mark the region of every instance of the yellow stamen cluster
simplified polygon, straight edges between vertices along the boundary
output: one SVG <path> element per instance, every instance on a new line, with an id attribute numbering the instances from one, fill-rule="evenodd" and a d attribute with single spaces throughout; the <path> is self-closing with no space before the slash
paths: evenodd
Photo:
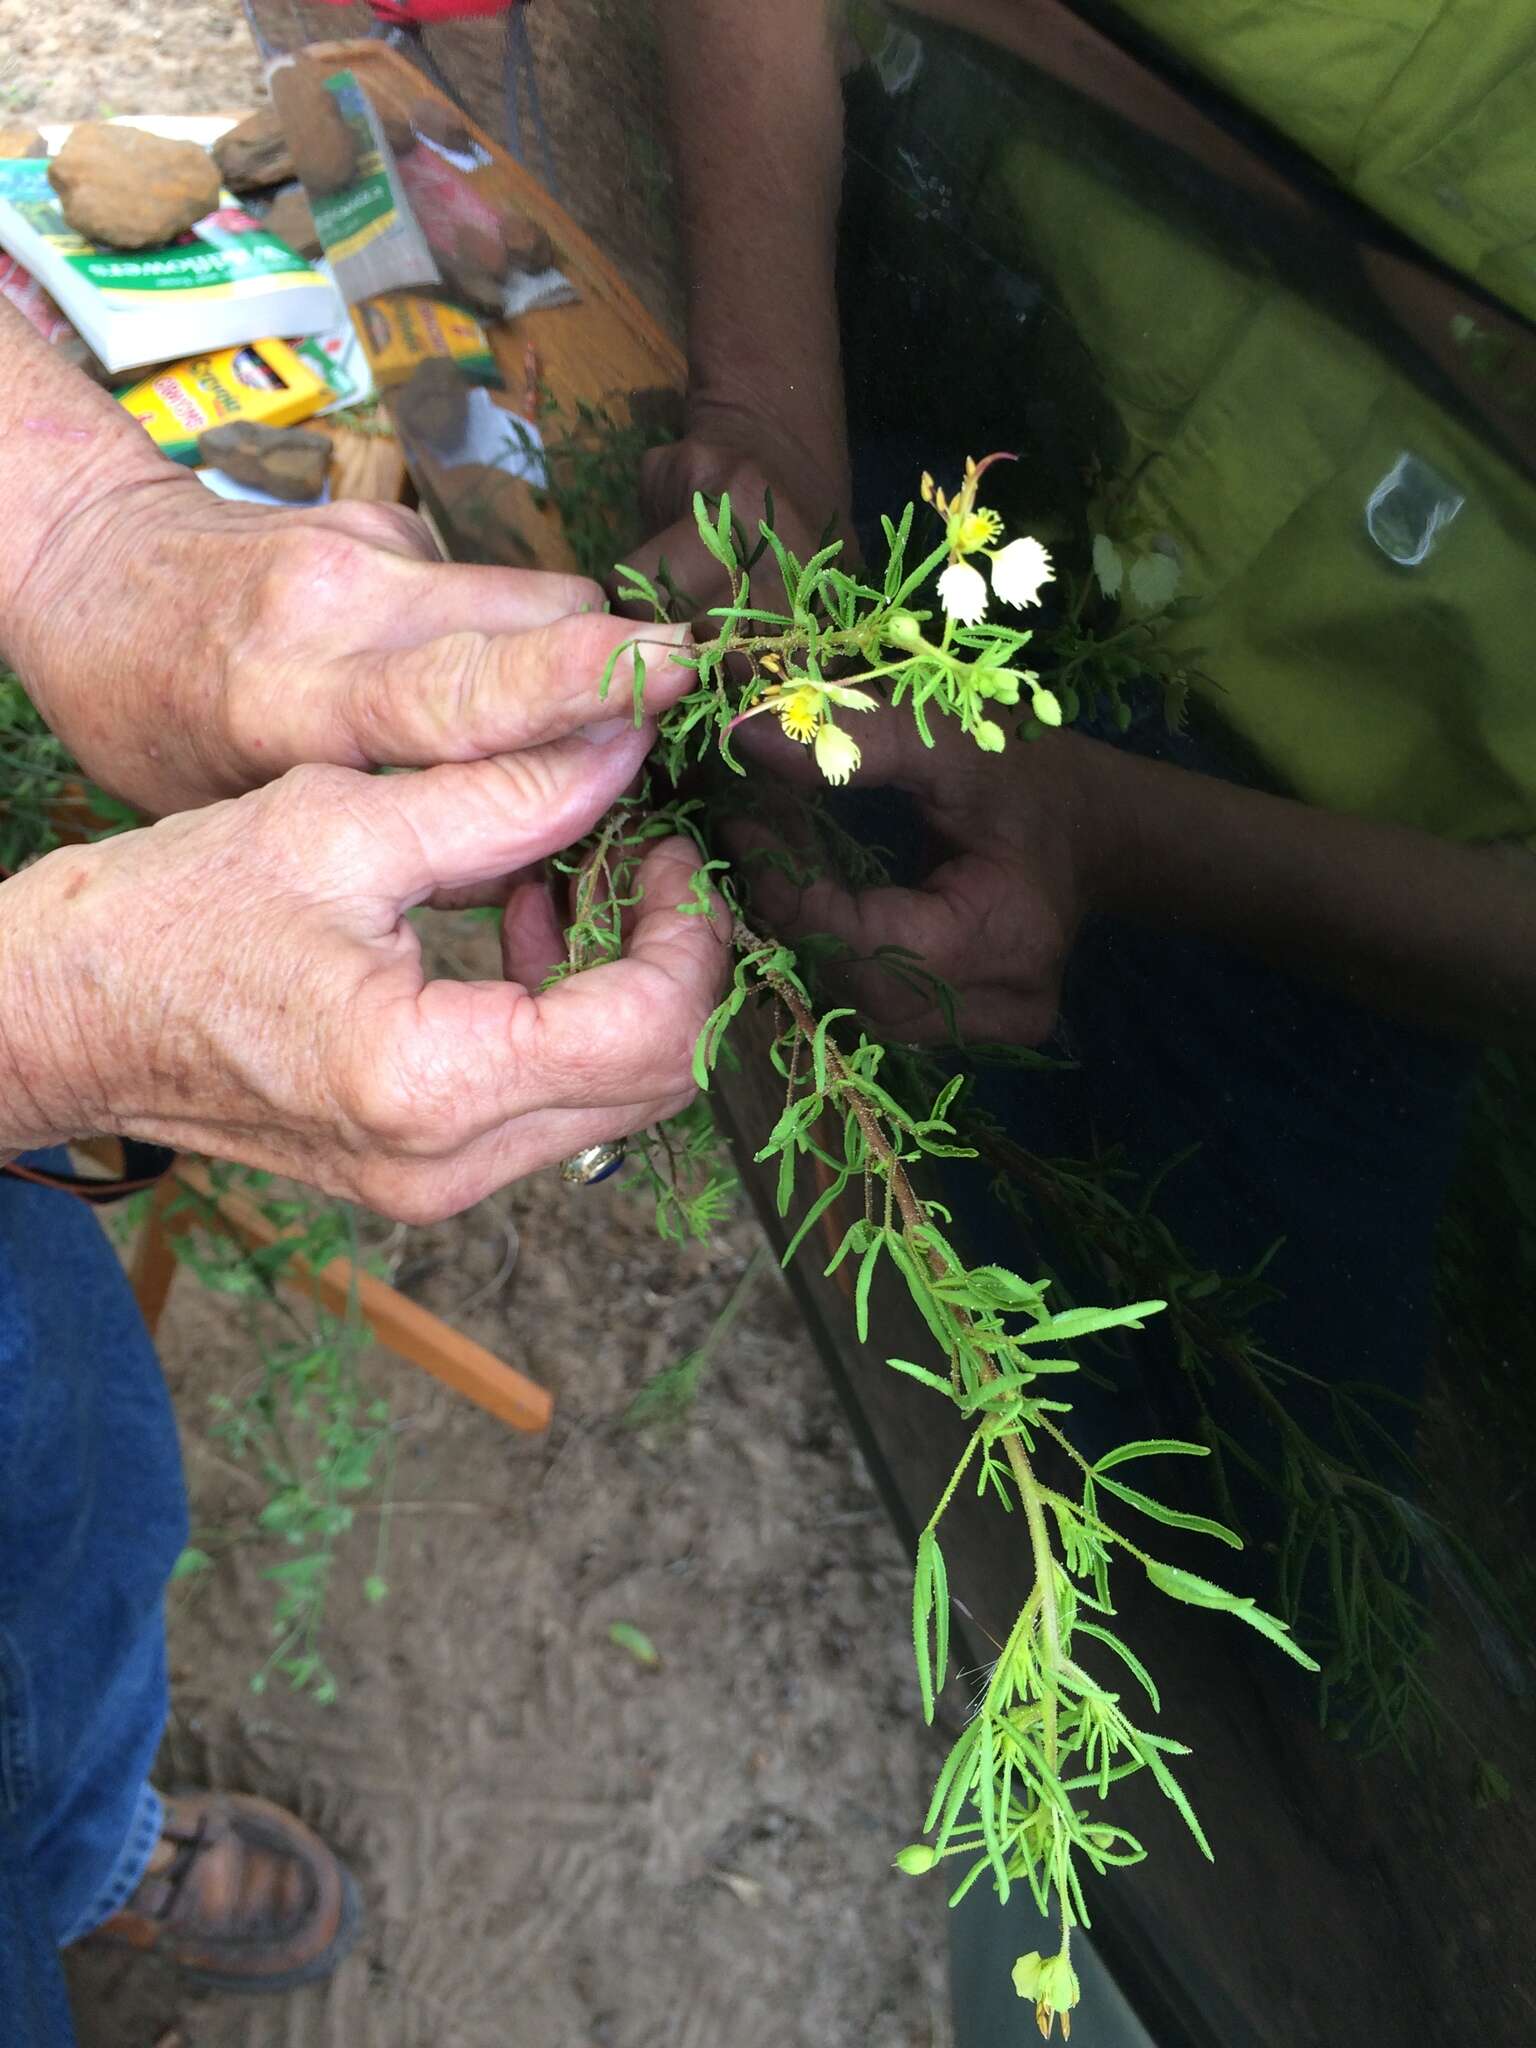
<path id="1" fill-rule="evenodd" d="M 969 512 L 950 517 L 948 535 L 952 548 L 960 555 L 970 554 L 985 548 L 998 538 L 1002 530 L 1002 517 L 992 508 L 980 507 Z"/>
<path id="2" fill-rule="evenodd" d="M 825 714 L 825 700 L 819 691 L 807 684 L 788 691 L 779 698 L 774 707 L 785 735 L 798 743 L 811 743 Z"/>

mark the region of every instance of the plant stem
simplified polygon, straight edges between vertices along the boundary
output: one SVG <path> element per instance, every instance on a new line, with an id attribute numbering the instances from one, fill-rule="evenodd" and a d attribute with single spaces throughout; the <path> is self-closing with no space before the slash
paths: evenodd
<path id="1" fill-rule="evenodd" d="M 926 1213 L 907 1176 L 904 1165 L 886 1137 L 877 1114 L 859 1092 L 836 1044 L 826 1039 L 826 1072 L 851 1110 L 901 1214 L 905 1234 L 915 1256 L 922 1256 L 936 1277 L 946 1277 L 948 1269 L 942 1257 L 921 1240 Z M 1016 1431 L 999 1434 L 1023 1504 L 1041 1602 L 1041 1626 L 1050 1665 L 1055 1670 L 1061 1663 L 1061 1635 L 1055 1583 L 1055 1563 L 1038 1488 L 1026 1450 Z M 757 969 L 805 1039 L 814 1039 L 818 1024 L 793 983 L 764 964 Z M 1055 1697 L 1048 1692 L 1043 1699 L 1045 1756 L 1053 1773 L 1058 1764 L 1058 1735 Z M 733 928 L 734 944 L 748 958 L 770 954 L 774 950 L 737 915 Z M 977 1351 L 978 1372 L 985 1383 L 999 1376 L 986 1353 Z M 952 1310 L 961 1329 L 970 1329 L 970 1319 L 962 1308 Z"/>

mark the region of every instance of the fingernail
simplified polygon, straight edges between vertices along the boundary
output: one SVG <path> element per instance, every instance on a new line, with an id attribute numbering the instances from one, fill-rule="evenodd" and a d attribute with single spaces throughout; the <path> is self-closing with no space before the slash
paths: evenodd
<path id="1" fill-rule="evenodd" d="M 616 716 L 611 718 L 591 722 L 578 728 L 581 736 L 593 746 L 607 746 L 626 733 L 632 734 L 637 730 L 633 716 Z"/>
<path id="2" fill-rule="evenodd" d="M 647 627 L 637 637 L 637 644 L 648 665 L 667 662 L 674 653 L 691 652 L 694 645 L 692 627 L 688 622 L 676 623 L 662 623 Z"/>

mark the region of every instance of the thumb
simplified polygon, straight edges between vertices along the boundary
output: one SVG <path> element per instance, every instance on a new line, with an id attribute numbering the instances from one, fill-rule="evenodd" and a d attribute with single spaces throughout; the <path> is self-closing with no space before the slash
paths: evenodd
<path id="1" fill-rule="evenodd" d="M 654 737 L 654 728 L 621 722 L 546 745 L 479 761 L 366 779 L 349 801 L 355 885 L 376 900 L 392 925 L 401 909 L 424 901 L 436 891 L 482 885 L 557 853 L 586 835 L 635 779 Z"/>

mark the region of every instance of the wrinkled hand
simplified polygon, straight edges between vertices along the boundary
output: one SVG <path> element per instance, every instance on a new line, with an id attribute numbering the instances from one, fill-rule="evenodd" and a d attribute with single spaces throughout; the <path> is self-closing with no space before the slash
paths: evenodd
<path id="1" fill-rule="evenodd" d="M 654 734 L 648 726 L 593 741 L 579 735 L 503 758 L 378 778 L 335 767 L 299 768 L 260 791 L 94 845 L 58 850 L 4 885 L 4 1141 L 27 1146 L 96 1130 L 138 1137 L 290 1174 L 405 1221 L 434 1221 L 575 1150 L 675 1114 L 690 1098 L 693 1043 L 725 976 L 724 918 L 682 913 L 697 857 L 686 842 L 662 842 L 646 858 L 625 956 L 537 994 L 520 982 L 425 982 L 417 935 L 402 913 L 423 902 L 497 896 L 499 878 L 523 870 L 586 833 L 634 775 Z"/>
<path id="2" fill-rule="evenodd" d="M 145 810 L 161 815 L 253 788 L 302 763 L 409 766 L 473 760 L 537 744 L 607 712 L 597 693 L 606 660 L 634 629 L 604 614 L 602 590 L 580 577 L 442 563 L 423 522 L 400 507 L 356 503 L 278 510 L 222 502 L 174 465 L 157 465 L 70 509 L 26 572 L 5 627 L 5 647 L 41 710 L 93 778 Z M 657 647 L 646 649 L 648 704 L 664 709 L 692 680 Z M 612 711 L 628 710 L 632 667 L 626 654 L 611 683 Z M 660 643 L 680 636 L 658 627 L 647 635 Z"/>
<path id="3" fill-rule="evenodd" d="M 696 405 L 691 409 L 688 435 L 680 442 L 650 450 L 642 464 L 640 505 L 652 538 L 625 559 L 652 578 L 664 561 L 674 586 L 701 610 L 730 595 L 722 568 L 700 543 L 692 507 L 695 491 L 715 500 L 728 491 L 735 516 L 750 537 L 765 514 L 765 493 L 772 492 L 775 533 L 802 560 L 817 549 L 830 519 L 851 550 L 850 490 L 839 450 L 807 449 L 787 426 L 725 405 Z"/>
<path id="4" fill-rule="evenodd" d="M 882 887 L 854 893 L 830 878 L 800 887 L 767 859 L 749 863 L 754 917 L 789 939 L 822 932 L 842 941 L 849 955 L 825 970 L 829 995 L 858 1008 L 887 1036 L 910 1043 L 941 1042 L 951 1035 L 943 1005 L 921 975 L 937 976 L 952 989 L 958 1034 L 969 1041 L 1039 1044 L 1054 1028 L 1066 961 L 1081 918 L 1092 905 L 1110 842 L 1098 773 L 1109 750 L 1067 731 L 1009 745 L 1002 755 L 982 753 L 949 722 L 935 720 L 935 747 L 924 748 L 906 711 L 885 710 L 848 722 L 864 752 L 855 786 L 899 788 L 917 799 L 926 833 L 926 871 L 918 887 Z M 808 751 L 771 732 L 765 719 L 739 734 L 738 752 L 753 757 L 754 771 L 777 771 L 808 793 L 821 785 Z M 775 845 L 772 832 L 757 824 L 728 833 L 738 854 Z M 886 946 L 920 956 L 899 967 L 874 957 Z"/>

